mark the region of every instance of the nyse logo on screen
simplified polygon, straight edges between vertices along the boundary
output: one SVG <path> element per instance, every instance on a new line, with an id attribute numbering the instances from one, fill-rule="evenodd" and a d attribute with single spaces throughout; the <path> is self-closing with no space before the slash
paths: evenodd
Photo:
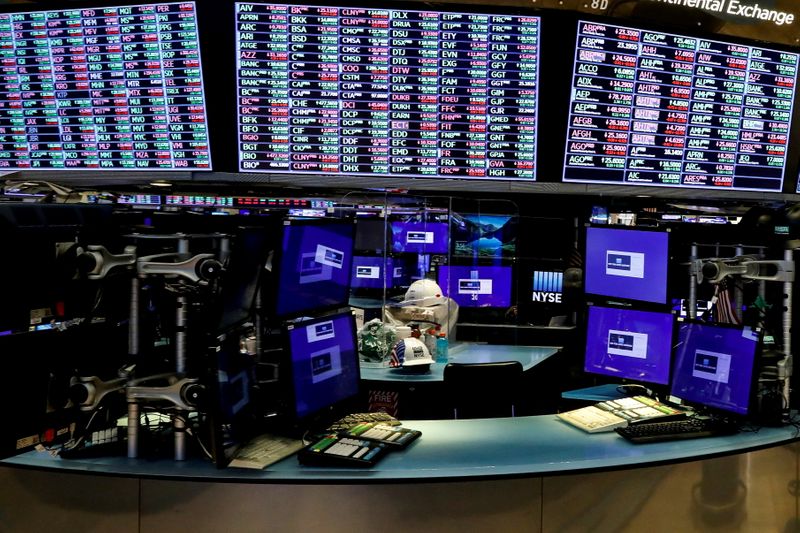
<path id="1" fill-rule="evenodd" d="M 534 271 L 533 280 L 532 302 L 543 303 L 562 303 L 563 279 L 563 272 Z"/>

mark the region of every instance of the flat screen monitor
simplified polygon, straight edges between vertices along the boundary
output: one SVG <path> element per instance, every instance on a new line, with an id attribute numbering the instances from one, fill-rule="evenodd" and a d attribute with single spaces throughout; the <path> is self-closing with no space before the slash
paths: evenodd
<path id="1" fill-rule="evenodd" d="M 273 286 L 275 311 L 278 317 L 295 316 L 314 310 L 347 305 L 349 297 L 353 251 L 353 224 L 349 222 L 307 220 L 303 221 L 293 220 L 284 223 L 278 262 L 277 285 Z"/>
<path id="2" fill-rule="evenodd" d="M 667 303 L 667 293 L 669 246 L 668 232 L 610 228 L 588 227 L 586 237 L 585 272 L 585 290 L 587 294 L 664 304 Z"/>
<path id="3" fill-rule="evenodd" d="M 670 313 L 655 312 L 627 309 L 590 306 L 587 321 L 587 335 L 584 368 L 587 372 L 640 382 L 664 385 L 669 383 L 674 316 Z"/>
<path id="4" fill-rule="evenodd" d="M 470 214 L 461 214 L 452 216 L 451 231 L 451 239 L 453 243 L 453 255 L 460 256 L 499 258 L 504 257 L 514 257 L 516 253 L 516 246 L 518 219 L 512 215 Z"/>
<path id="5" fill-rule="evenodd" d="M 220 468 L 227 466 L 238 447 L 251 438 L 260 429 L 255 414 L 256 409 L 252 394 L 254 359 L 240 350 L 240 331 L 230 330 L 216 337 L 209 348 L 210 359 L 209 364 L 209 387 L 212 399 L 209 408 L 212 443 L 212 453 L 215 464 Z"/>
<path id="6" fill-rule="evenodd" d="M 498 12 L 476 13 L 435 10 L 391 9 L 378 5 L 363 7 L 312 6 L 236 2 L 236 60 L 238 89 L 239 171 L 323 175 L 413 177 L 512 180 L 535 180 L 536 174 L 540 17 Z"/>
<path id="7" fill-rule="evenodd" d="M 392 221 L 390 225 L 392 250 L 396 252 L 405 252 L 425 254 L 447 254 L 449 250 L 448 229 L 448 224 L 441 222 L 426 222 Z"/>
<path id="8" fill-rule="evenodd" d="M 693 322 L 684 322 L 679 325 L 677 341 L 674 350 L 675 365 L 672 380 L 671 394 L 688 402 L 741 415 L 748 414 L 753 391 L 755 360 L 760 344 L 760 334 L 750 328 L 746 328 Z"/>
<path id="9" fill-rule="evenodd" d="M 387 277 L 387 272 L 392 270 L 392 259 L 387 257 L 363 256 L 354 256 L 353 263 L 353 269 L 351 285 L 351 289 L 376 289 L 391 288 L 392 277 Z"/>
<path id="10" fill-rule="evenodd" d="M 511 306 L 512 270 L 511 266 L 440 266 L 438 276 L 438 282 L 445 296 L 451 297 L 460 307 L 488 307 L 503 308 Z"/>
<path id="11" fill-rule="evenodd" d="M 380 252 L 386 249 L 386 232 L 387 230 L 384 218 L 356 218 L 355 243 L 354 247 L 356 251 L 367 252 Z"/>
<path id="12" fill-rule="evenodd" d="M 175 2 L 103 7 L 0 13 L 0 57 L 2 61 L 0 84 L 1 115 L 0 169 L 51 170 L 169 170 L 191 171 L 212 169 L 195 2 Z"/>
<path id="13" fill-rule="evenodd" d="M 307 420 L 356 396 L 359 392 L 360 369 L 356 342 L 354 316 L 348 311 L 290 325 L 287 330 L 288 336 L 290 360 L 289 370 L 291 390 L 291 404 L 297 420 Z"/>
<path id="14" fill-rule="evenodd" d="M 564 181 L 781 192 L 787 160 L 787 151 L 798 69 L 798 54 L 765 48 L 602 23 L 579 21 L 563 177 Z"/>
<path id="15" fill-rule="evenodd" d="M 272 242 L 267 228 L 260 227 L 256 228 L 241 228 L 234 237 L 232 244 L 232 249 L 226 265 L 221 282 L 221 303 L 222 311 L 218 330 L 224 331 L 234 327 L 240 325 L 251 318 L 258 288 L 265 265 L 268 258 L 269 246 Z"/>

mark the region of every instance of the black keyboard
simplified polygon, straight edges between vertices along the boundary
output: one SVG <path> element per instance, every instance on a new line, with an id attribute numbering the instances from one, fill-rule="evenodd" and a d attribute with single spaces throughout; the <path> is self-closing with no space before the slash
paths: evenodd
<path id="1" fill-rule="evenodd" d="M 646 443 L 707 437 L 733 434 L 738 432 L 738 425 L 730 422 L 712 419 L 686 418 L 686 419 L 661 422 L 636 423 L 623 428 L 615 428 L 616 432 L 626 439 L 634 443 Z"/>

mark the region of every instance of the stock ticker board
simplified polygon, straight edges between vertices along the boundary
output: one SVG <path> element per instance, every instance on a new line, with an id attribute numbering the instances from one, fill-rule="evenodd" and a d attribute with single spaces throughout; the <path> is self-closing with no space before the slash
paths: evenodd
<path id="1" fill-rule="evenodd" d="M 84 9 L 6 13 L 0 14 L 0 60 L 2 68 L 0 83 L 0 169 L 127 170 L 203 170 L 211 168 L 195 4 L 190 2 Z"/>
<path id="2" fill-rule="evenodd" d="M 584 21 L 579 23 L 571 96 L 567 144 L 563 177 L 564 181 L 781 191 L 784 176 L 798 65 L 798 54 L 744 45 Z"/>
<path id="3" fill-rule="evenodd" d="M 536 179 L 537 110 L 540 18 L 531 16 L 245 3 L 236 3 L 239 169 L 246 172 L 292 173 L 514 180 Z"/>

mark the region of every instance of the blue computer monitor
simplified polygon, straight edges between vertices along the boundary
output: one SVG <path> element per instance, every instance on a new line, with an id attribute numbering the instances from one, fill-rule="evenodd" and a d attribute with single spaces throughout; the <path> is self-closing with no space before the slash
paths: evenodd
<path id="1" fill-rule="evenodd" d="M 440 266 L 438 276 L 438 283 L 442 290 L 444 295 L 451 298 L 462 307 L 498 307 L 502 308 L 511 306 L 512 268 L 508 266 Z"/>
<path id="2" fill-rule="evenodd" d="M 640 382 L 664 385 L 669 383 L 674 316 L 670 313 L 656 312 L 596 306 L 590 306 L 588 314 L 584 368 L 587 372 Z"/>
<path id="3" fill-rule="evenodd" d="M 293 220 L 284 222 L 281 247 L 278 251 L 278 271 L 272 285 L 275 312 L 278 317 L 296 316 L 315 310 L 333 308 L 346 305 L 349 298 L 353 250 L 353 226 L 352 222 L 338 221 L 311 220 L 299 221 Z"/>
<path id="4" fill-rule="evenodd" d="M 387 272 L 392 272 L 392 259 L 388 257 L 364 256 L 354 256 L 353 261 L 351 285 L 352 289 L 376 289 L 391 288 L 392 284 L 392 277 L 387 277 Z"/>
<path id="5" fill-rule="evenodd" d="M 390 222 L 392 251 L 397 252 L 405 252 L 431 254 L 447 254 L 449 249 L 448 230 L 448 224 L 441 222 L 424 222 L 396 221 Z"/>
<path id="6" fill-rule="evenodd" d="M 315 415 L 355 397 L 359 392 L 360 371 L 355 331 L 355 324 L 352 312 L 348 311 L 297 323 L 287 326 L 289 364 L 287 369 L 290 377 L 290 402 L 294 418 L 299 421 L 311 419 Z"/>
<path id="7" fill-rule="evenodd" d="M 739 327 L 692 322 L 681 322 L 678 328 L 677 340 L 674 350 L 675 365 L 672 379 L 671 394 L 688 402 L 741 415 L 748 414 L 753 390 L 755 361 L 760 345 L 760 333 L 748 327 Z"/>
<path id="8" fill-rule="evenodd" d="M 585 272 L 585 290 L 587 294 L 630 300 L 643 301 L 663 304 L 667 303 L 667 292 L 669 248 L 669 236 L 668 232 L 610 228 L 588 227 L 586 237 Z"/>

